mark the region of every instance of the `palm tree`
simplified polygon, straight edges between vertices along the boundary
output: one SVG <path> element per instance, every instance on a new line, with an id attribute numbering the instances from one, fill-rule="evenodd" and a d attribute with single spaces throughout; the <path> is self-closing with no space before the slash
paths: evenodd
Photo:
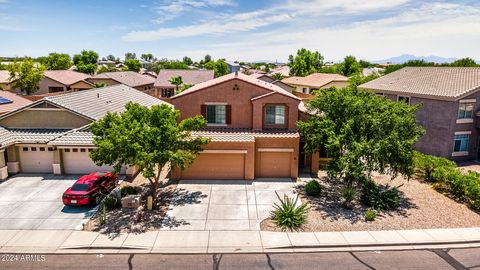
<path id="1" fill-rule="evenodd" d="M 174 76 L 170 78 L 169 82 L 172 84 L 176 85 L 176 92 L 178 92 L 179 88 L 179 86 L 183 84 L 182 77 L 180 76 Z"/>

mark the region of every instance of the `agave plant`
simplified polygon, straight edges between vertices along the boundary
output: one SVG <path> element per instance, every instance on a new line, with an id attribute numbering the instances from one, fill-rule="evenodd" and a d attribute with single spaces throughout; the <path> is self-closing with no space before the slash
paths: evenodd
<path id="1" fill-rule="evenodd" d="M 297 206 L 298 198 L 298 194 L 295 200 L 285 195 L 283 199 L 275 192 L 280 202 L 280 204 L 274 203 L 274 210 L 271 211 L 271 217 L 279 227 L 283 230 L 298 230 L 306 221 L 308 209 L 308 205 L 303 203 Z"/>

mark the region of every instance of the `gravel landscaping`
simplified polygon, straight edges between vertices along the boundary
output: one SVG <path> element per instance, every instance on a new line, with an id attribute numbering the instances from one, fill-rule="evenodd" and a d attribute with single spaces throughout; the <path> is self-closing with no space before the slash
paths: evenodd
<path id="1" fill-rule="evenodd" d="M 341 207 L 340 189 L 343 187 L 334 180 L 329 180 L 323 172 L 319 172 L 319 181 L 323 188 L 321 195 L 317 198 L 306 196 L 303 190 L 304 183 L 299 183 L 297 189 L 303 202 L 309 203 L 310 208 L 307 223 L 303 228 L 304 231 L 340 231 L 381 230 L 418 229 L 471 227 L 480 227 L 480 215 L 469 209 L 466 205 L 457 202 L 434 190 L 429 184 L 414 180 L 407 181 L 401 177 L 391 180 L 389 176 L 376 174 L 373 177 L 376 183 L 382 185 L 397 186 L 401 196 L 401 203 L 399 209 L 393 211 L 377 212 L 376 221 L 366 222 L 363 215 L 368 209 L 357 203 L 352 211 Z M 261 223 L 262 230 L 281 231 L 271 220 L 267 219 Z"/>

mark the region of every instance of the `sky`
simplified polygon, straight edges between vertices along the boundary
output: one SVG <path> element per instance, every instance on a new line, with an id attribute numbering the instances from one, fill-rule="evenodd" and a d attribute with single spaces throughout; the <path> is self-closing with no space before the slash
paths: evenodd
<path id="1" fill-rule="evenodd" d="M 186 55 L 197 61 L 207 54 L 233 61 L 260 61 L 264 60 L 284 62 L 300 48 L 319 51 L 328 61 L 338 61 L 348 54 L 367 60 L 380 60 L 403 54 L 413 54 L 418 56 L 469 57 L 480 60 L 480 0 L 278 0 L 249 1 L 233 0 L 59 0 L 0 0 L 0 56 L 39 56 L 54 52 L 73 54 L 85 49 L 97 51 L 101 57 L 110 54 L 122 58 L 126 52 L 151 53 L 158 58 L 179 59 Z"/>

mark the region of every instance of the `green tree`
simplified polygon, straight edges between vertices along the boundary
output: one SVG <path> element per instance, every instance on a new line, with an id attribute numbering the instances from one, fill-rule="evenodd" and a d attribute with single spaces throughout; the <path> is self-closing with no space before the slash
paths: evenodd
<path id="1" fill-rule="evenodd" d="M 97 69 L 98 54 L 92 50 L 88 51 L 84 50 L 79 54 L 75 54 L 73 58 L 73 61 L 76 66 L 77 70 L 80 72 L 90 74 L 94 74 Z"/>
<path id="2" fill-rule="evenodd" d="M 306 76 L 316 72 L 322 67 L 324 58 L 318 51 L 313 52 L 303 48 L 298 50 L 296 56 L 290 55 L 288 61 L 288 65 L 290 68 L 290 76 Z"/>
<path id="3" fill-rule="evenodd" d="M 9 73 L 11 80 L 14 80 L 11 87 L 20 89 L 24 93 L 28 95 L 33 93 L 38 90 L 38 86 L 41 79 L 42 79 L 45 68 L 41 65 L 35 63 L 33 59 L 25 57 L 22 62 L 16 61 L 6 67 Z"/>
<path id="4" fill-rule="evenodd" d="M 99 88 L 106 87 L 107 85 L 107 84 L 102 82 L 98 82 L 93 84 L 94 88 Z"/>
<path id="5" fill-rule="evenodd" d="M 128 59 L 126 60 L 125 60 L 124 64 L 127 66 L 128 70 L 132 71 L 139 72 L 142 66 L 142 65 L 139 60 L 135 59 Z"/>
<path id="6" fill-rule="evenodd" d="M 208 62 L 212 61 L 212 59 L 211 55 L 207 54 L 208 55 L 205 55 L 204 59 L 204 63 L 208 63 Z"/>
<path id="7" fill-rule="evenodd" d="M 176 94 L 180 93 L 184 91 L 193 86 L 193 84 L 184 84 L 179 88 L 181 89 L 177 90 Z"/>
<path id="8" fill-rule="evenodd" d="M 272 78 L 276 80 L 282 80 L 284 78 L 283 74 L 279 73 L 274 73 L 273 75 L 272 73 Z"/>
<path id="9" fill-rule="evenodd" d="M 129 59 L 136 59 L 136 54 L 131 52 L 127 52 L 126 54 L 125 52 L 125 61 Z"/>
<path id="10" fill-rule="evenodd" d="M 340 73 L 345 76 L 351 76 L 351 75 L 359 73 L 361 71 L 361 67 L 360 65 L 354 56 L 347 56 L 343 59 L 345 60 L 340 64 L 339 69 Z"/>
<path id="11" fill-rule="evenodd" d="M 183 84 L 183 81 L 181 76 L 174 76 L 169 79 L 169 81 L 170 83 L 176 86 L 176 90 L 178 93 L 179 89 L 179 86 Z"/>
<path id="12" fill-rule="evenodd" d="M 148 54 L 143 54 L 141 55 L 141 59 L 142 59 L 148 62 L 152 61 L 154 58 L 154 56 L 150 53 L 146 53 Z"/>
<path id="13" fill-rule="evenodd" d="M 68 70 L 73 64 L 69 55 L 68 54 L 64 54 L 58 53 L 52 52 L 54 53 L 50 53 L 47 57 L 43 57 L 38 61 L 48 70 Z"/>
<path id="14" fill-rule="evenodd" d="M 362 68 L 367 68 L 375 66 L 371 63 L 365 60 L 359 60 L 359 63 Z"/>
<path id="15" fill-rule="evenodd" d="M 184 56 L 182 62 L 186 65 L 192 65 L 193 63 L 192 59 L 190 57 L 186 56 Z"/>
<path id="16" fill-rule="evenodd" d="M 479 65 L 473 59 L 469 58 L 461 58 L 463 59 L 459 59 L 451 63 L 450 66 L 455 67 L 478 67 Z"/>
<path id="17" fill-rule="evenodd" d="M 225 62 L 223 59 L 220 59 L 216 61 L 210 61 L 205 64 L 205 68 L 210 70 L 214 70 L 214 75 L 215 77 L 219 77 L 225 75 L 229 73 L 227 64 Z"/>
<path id="18" fill-rule="evenodd" d="M 110 54 L 105 58 L 109 61 L 117 62 L 116 61 L 117 59 L 112 55 Z"/>
<path id="19" fill-rule="evenodd" d="M 414 145 L 423 133 L 423 129 L 416 124 L 415 113 L 420 106 L 410 106 L 403 102 L 394 102 L 388 99 L 377 97 L 373 92 L 361 90 L 353 86 L 333 91 L 327 90 L 319 90 L 313 100 L 308 103 L 307 107 L 312 113 L 307 120 L 298 122 L 299 131 L 306 142 L 305 150 L 310 153 L 324 151 L 332 158 L 328 165 L 327 172 L 331 177 L 342 178 L 350 186 L 365 179 L 369 179 L 373 171 L 377 171 L 395 176 L 399 174 L 409 177 L 413 172 Z"/>
<path id="20" fill-rule="evenodd" d="M 97 73 L 98 74 L 108 72 L 116 72 L 117 70 L 115 66 L 113 65 L 107 64 L 109 65 L 103 65 L 98 68 Z"/>
<path id="21" fill-rule="evenodd" d="M 109 113 L 90 127 L 94 137 L 94 143 L 97 147 L 89 154 L 96 164 L 106 164 L 113 165 L 116 171 L 119 171 L 122 165 L 138 166 L 143 175 L 150 183 L 152 198 L 156 200 L 162 172 L 175 168 L 184 169 L 192 163 L 204 145 L 208 143 L 208 139 L 191 136 L 191 131 L 197 131 L 206 125 L 205 119 L 200 116 L 185 119 L 179 122 L 179 112 L 168 105 L 155 105 L 150 108 L 145 107 L 135 103 L 128 103 L 124 112 L 118 113 Z"/>

